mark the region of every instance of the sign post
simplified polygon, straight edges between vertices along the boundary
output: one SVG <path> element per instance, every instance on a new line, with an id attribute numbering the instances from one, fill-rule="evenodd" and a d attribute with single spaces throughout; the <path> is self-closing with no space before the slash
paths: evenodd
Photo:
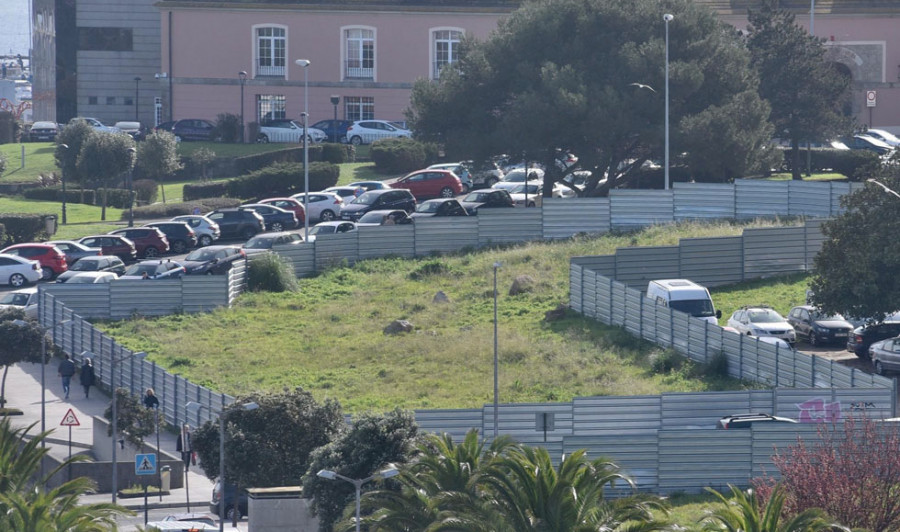
<path id="1" fill-rule="evenodd" d="M 157 456 L 154 452 L 149 454 L 135 454 L 135 474 L 139 476 L 156 475 L 157 469 Z M 148 521 L 148 484 L 146 480 L 144 480 L 144 490 L 145 516 L 144 524 L 147 525 Z"/>
<path id="2" fill-rule="evenodd" d="M 866 90 L 866 106 L 869 111 L 869 128 L 873 127 L 872 115 L 872 111 L 876 106 L 877 98 L 877 94 L 876 90 Z"/>
<path id="3" fill-rule="evenodd" d="M 72 456 L 72 426 L 81 426 L 73 410 L 70 408 L 64 416 L 59 425 L 68 427 L 68 457 L 70 461 Z M 71 462 L 68 466 L 68 480 L 71 481 Z"/>

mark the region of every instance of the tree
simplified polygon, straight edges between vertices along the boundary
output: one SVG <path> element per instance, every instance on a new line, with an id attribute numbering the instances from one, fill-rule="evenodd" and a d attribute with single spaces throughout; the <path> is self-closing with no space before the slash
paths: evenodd
<path id="1" fill-rule="evenodd" d="M 174 134 L 167 131 L 159 130 L 152 133 L 145 138 L 143 142 L 139 143 L 137 149 L 137 164 L 144 172 L 148 178 L 153 179 L 160 183 L 162 194 L 163 203 L 166 203 L 165 190 L 163 183 L 164 178 L 171 175 L 182 167 L 177 154 L 177 145 Z"/>
<path id="2" fill-rule="evenodd" d="M 165 423 L 157 414 L 156 410 L 145 407 L 140 396 L 131 394 L 127 388 L 116 388 L 116 405 L 117 429 L 122 432 L 126 440 L 139 447 L 143 452 L 143 443 L 145 438 L 154 433 L 154 431 L 164 427 Z M 104 411 L 104 416 L 108 421 L 112 421 L 112 404 Z M 107 433 L 112 436 L 112 427 L 110 423 Z"/>
<path id="3" fill-rule="evenodd" d="M 825 239 L 813 262 L 813 277 L 810 283 L 813 302 L 827 313 L 839 312 L 849 316 L 870 317 L 879 320 L 900 308 L 900 281 L 895 274 L 900 266 L 900 250 L 891 244 L 900 230 L 900 199 L 871 182 L 865 188 L 842 199 L 843 213 L 823 224 L 822 229 Z M 878 179 L 894 191 L 900 191 L 900 173 L 895 173 L 894 177 Z"/>
<path id="4" fill-rule="evenodd" d="M 9 367 L 20 362 L 41 362 L 41 352 L 42 338 L 45 333 L 42 327 L 35 320 L 25 320 L 24 311 L 16 309 L 0 311 L 0 363 L 3 367 L 2 387 L 0 385 L 0 408 L 6 405 L 5 393 L 5 383 Z"/>
<path id="5" fill-rule="evenodd" d="M 463 42 L 459 62 L 443 69 L 439 83 L 421 80 L 414 86 L 408 118 L 420 138 L 441 143 L 449 154 L 481 159 L 497 153 L 524 154 L 527 159 L 541 161 L 550 173 L 545 182 L 561 177 L 553 162 L 558 148 L 573 151 L 580 160 L 566 172 L 583 169 L 593 172 L 586 187 L 586 195 L 604 195 L 609 188 L 632 185 L 639 176 L 643 162 L 662 159 L 664 144 L 665 23 L 661 13 L 675 14 L 669 25 L 671 151 L 677 154 L 698 146 L 728 146 L 728 150 L 710 150 L 690 162 L 715 157 L 716 163 L 690 169 L 695 176 L 723 181 L 763 167 L 773 148 L 764 143 L 772 134 L 767 105 L 760 101 L 749 57 L 736 32 L 705 7 L 687 1 L 563 0 L 557 2 L 527 3 L 500 24 L 498 30 L 487 42 Z M 689 143 L 685 129 L 692 135 Z"/>
<path id="6" fill-rule="evenodd" d="M 76 120 L 60 130 L 56 138 L 56 148 L 54 154 L 57 164 L 66 180 L 72 182 L 83 183 L 83 177 L 79 172 L 77 162 L 82 149 L 89 139 L 98 134 L 95 129 L 83 120 Z"/>
<path id="7" fill-rule="evenodd" d="M 801 180 L 800 141 L 827 140 L 839 134 L 848 133 L 852 127 L 852 118 L 843 113 L 842 108 L 849 102 L 851 78 L 835 63 L 828 62 L 823 40 L 811 35 L 795 23 L 794 15 L 785 9 L 780 9 L 778 0 L 765 0 L 759 10 L 750 10 L 748 47 L 751 53 L 753 67 L 758 71 L 760 80 L 759 94 L 772 106 L 771 120 L 775 125 L 776 136 L 790 139 L 793 159 L 792 164 L 793 179 Z"/>
<path id="8" fill-rule="evenodd" d="M 78 155 L 77 164 L 78 173 L 85 179 L 90 179 L 100 183 L 103 189 L 101 220 L 105 220 L 107 200 L 106 189 L 120 182 L 124 173 L 130 171 L 134 165 L 134 147 L 135 143 L 132 137 L 126 134 L 96 133 L 87 139 Z"/>
<path id="9" fill-rule="evenodd" d="M 758 498 L 751 489 L 745 492 L 733 486 L 729 486 L 731 491 L 730 499 L 713 489 L 706 488 L 719 499 L 720 504 L 707 516 L 703 518 L 703 529 L 710 532 L 721 531 L 766 532 L 807 532 L 842 531 L 849 532 L 849 529 L 831 522 L 823 511 L 817 508 L 807 509 L 792 517 L 786 518 L 783 513 L 785 494 L 781 485 L 774 487 L 765 505 L 761 506 Z"/>
<path id="10" fill-rule="evenodd" d="M 331 442 L 315 450 L 310 456 L 309 470 L 303 481 L 304 494 L 313 497 L 313 508 L 319 519 L 320 530 L 324 532 L 332 529 L 345 507 L 354 515 L 355 505 L 355 491 L 352 485 L 343 481 L 337 482 L 319 477 L 315 474 L 322 469 L 332 470 L 349 478 L 360 479 L 368 477 L 389 464 L 405 463 L 412 454 L 418 435 L 418 429 L 412 413 L 397 409 L 384 415 L 364 414 L 356 419 L 348 430 L 340 434 Z"/>

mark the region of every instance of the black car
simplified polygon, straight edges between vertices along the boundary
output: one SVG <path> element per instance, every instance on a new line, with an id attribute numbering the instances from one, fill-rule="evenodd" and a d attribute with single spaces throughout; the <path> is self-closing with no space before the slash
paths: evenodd
<path id="1" fill-rule="evenodd" d="M 350 202 L 346 202 L 341 206 L 340 218 L 344 220 L 357 221 L 366 213 L 373 210 L 383 210 L 402 209 L 409 213 L 415 212 L 416 202 L 415 198 L 408 189 L 381 189 L 365 192 Z"/>
<path id="2" fill-rule="evenodd" d="M 265 223 L 263 217 L 253 209 L 233 208 L 219 209 L 205 215 L 211 220 L 218 224 L 221 232 L 221 238 L 239 238 L 248 239 L 257 234 L 265 231 Z"/>
<path id="3" fill-rule="evenodd" d="M 327 120 L 322 120 L 310 126 L 310 127 L 319 129 L 326 133 L 328 143 L 329 142 L 346 143 L 346 135 L 348 127 L 354 122 L 347 120 L 339 120 L 329 119 Z"/>
<path id="4" fill-rule="evenodd" d="M 248 495 L 246 491 L 242 489 L 237 497 L 235 497 L 236 487 L 233 485 L 226 485 L 224 496 L 225 516 L 227 520 L 233 520 L 235 505 L 235 498 L 237 498 L 238 519 L 248 514 Z M 219 502 L 222 490 L 220 481 L 218 478 L 213 488 L 212 497 L 209 506 L 209 511 L 218 516 L 220 513 Z"/>
<path id="5" fill-rule="evenodd" d="M 466 210 L 459 201 L 453 198 L 441 198 L 437 199 L 428 200 L 418 205 L 415 212 L 411 216 L 412 218 L 429 217 L 464 216 L 469 216 Z"/>
<path id="6" fill-rule="evenodd" d="M 762 413 L 750 413 L 748 414 L 742 414 L 727 416 L 720 419 L 717 423 L 716 429 L 749 429 L 755 423 L 798 423 L 795 419 L 780 417 Z"/>
<path id="7" fill-rule="evenodd" d="M 85 257 L 101 255 L 102 251 L 100 248 L 91 248 L 74 241 L 49 241 L 47 244 L 55 245 L 59 249 L 65 253 L 67 263 L 69 267 L 80 259 Z"/>
<path id="8" fill-rule="evenodd" d="M 197 236 L 191 227 L 186 222 L 155 222 L 146 224 L 146 227 L 155 227 L 164 233 L 170 245 L 170 250 L 174 253 L 181 254 L 188 250 L 197 246 L 198 241 Z"/>
<path id="9" fill-rule="evenodd" d="M 479 209 L 488 208 L 510 208 L 515 206 L 514 201 L 507 190 L 497 189 L 482 189 L 470 193 L 460 202 L 469 215 L 476 215 Z"/>
<path id="10" fill-rule="evenodd" d="M 111 272 L 120 276 L 124 274 L 126 267 L 122 259 L 114 255 L 103 255 L 99 256 L 90 256 L 82 258 L 69 267 L 68 271 L 61 274 L 57 277 L 57 283 L 64 283 L 70 278 L 79 273 L 86 272 Z"/>
<path id="11" fill-rule="evenodd" d="M 811 346 L 829 343 L 843 343 L 848 340 L 849 335 L 854 327 L 840 315 L 827 315 L 822 313 L 814 307 L 809 305 L 793 307 L 786 317 L 787 321 L 794 327 L 797 337 L 806 339 Z"/>
<path id="12" fill-rule="evenodd" d="M 246 256 L 244 250 L 238 245 L 214 245 L 195 250 L 188 254 L 181 262 L 189 275 L 212 275 L 224 274 L 228 272 L 236 260 L 242 259 Z"/>
<path id="13" fill-rule="evenodd" d="M 893 337 L 900 336 L 900 322 L 896 321 L 885 321 L 885 322 L 863 326 L 857 328 L 851 332 L 847 342 L 847 350 L 854 353 L 858 357 L 864 359 L 869 357 L 868 349 L 873 343 Z"/>
<path id="14" fill-rule="evenodd" d="M 167 122 L 159 125 L 155 129 L 168 131 L 174 134 L 177 140 L 184 141 L 208 141 L 215 140 L 216 135 L 215 126 L 212 122 L 202 119 L 183 119 L 172 122 Z"/>
<path id="15" fill-rule="evenodd" d="M 241 208 L 255 211 L 262 216 L 267 231 L 278 232 L 297 227 L 298 221 L 294 212 L 276 206 L 265 204 L 244 204 Z"/>

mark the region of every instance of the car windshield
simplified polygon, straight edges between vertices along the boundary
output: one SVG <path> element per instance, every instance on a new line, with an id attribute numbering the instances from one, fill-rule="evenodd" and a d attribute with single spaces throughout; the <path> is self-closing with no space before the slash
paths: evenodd
<path id="1" fill-rule="evenodd" d="M 72 265 L 69 269 L 71 271 L 95 271 L 99 266 L 99 261 L 95 260 L 80 259 Z"/>
<path id="2" fill-rule="evenodd" d="M 104 282 L 109 280 L 108 278 L 106 279 L 98 277 L 88 276 L 82 276 L 78 275 L 80 276 L 75 276 L 69 279 L 67 283 L 74 284 L 94 284 L 100 282 Z"/>
<path id="3" fill-rule="evenodd" d="M 416 208 L 416 212 L 423 213 L 432 213 L 437 212 L 442 204 L 441 202 L 426 202 L 419 204 Z"/>
<path id="4" fill-rule="evenodd" d="M 827 314 L 820 312 L 811 312 L 811 315 L 814 320 L 821 321 L 843 321 L 845 318 L 840 314 Z"/>
<path id="5" fill-rule="evenodd" d="M 510 190 L 510 194 L 525 194 L 527 188 L 527 194 L 537 194 L 539 190 L 539 185 L 528 185 L 522 184 L 524 185 L 519 185 Z"/>
<path id="6" fill-rule="evenodd" d="M 506 182 L 526 182 L 526 173 L 523 171 L 512 171 L 505 176 L 502 180 Z M 527 176 L 529 181 L 537 181 L 541 180 L 541 179 L 536 172 L 530 171 Z"/>
<path id="7" fill-rule="evenodd" d="M 359 219 L 359 223 L 381 223 L 386 214 L 382 212 L 373 211 L 365 214 Z"/>
<path id="8" fill-rule="evenodd" d="M 186 256 L 184 260 L 189 261 L 207 261 L 212 260 L 216 258 L 217 250 L 205 249 L 199 249 L 190 253 Z"/>
<path id="9" fill-rule="evenodd" d="M 366 192 L 355 198 L 350 203 L 354 204 L 367 205 L 373 205 L 382 194 L 378 194 L 370 192 Z"/>
<path id="10" fill-rule="evenodd" d="M 28 294 L 16 293 L 8 293 L 0 300 L 0 304 L 9 305 L 24 306 L 27 302 L 29 297 Z"/>
<path id="11" fill-rule="evenodd" d="M 245 248 L 263 249 L 270 249 L 273 245 L 275 238 L 273 237 L 262 237 L 258 236 L 250 239 L 244 245 Z"/>
<path id="12" fill-rule="evenodd" d="M 335 226 L 329 225 L 324 226 L 315 226 L 309 229 L 309 235 L 329 234 L 333 234 L 335 231 Z"/>
<path id="13" fill-rule="evenodd" d="M 785 321 L 778 313 L 773 310 L 763 309 L 758 310 L 754 310 L 748 311 L 748 318 L 751 323 L 768 323 Z"/>
<path id="14" fill-rule="evenodd" d="M 465 197 L 463 201 L 468 202 L 484 202 L 488 200 L 490 193 L 488 192 L 473 192 Z"/>
<path id="15" fill-rule="evenodd" d="M 155 264 L 138 264 L 130 267 L 124 274 L 129 276 L 140 275 L 146 273 L 150 275 L 156 274 L 159 265 Z"/>
<path id="16" fill-rule="evenodd" d="M 699 299 L 697 300 L 674 300 L 669 302 L 670 309 L 671 308 L 678 311 L 683 312 L 695 317 L 707 317 L 715 315 L 714 309 L 710 300 L 706 299 Z"/>

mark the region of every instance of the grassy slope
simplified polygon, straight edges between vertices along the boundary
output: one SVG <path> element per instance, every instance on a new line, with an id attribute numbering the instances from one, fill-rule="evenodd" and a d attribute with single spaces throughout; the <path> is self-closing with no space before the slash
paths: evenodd
<path id="1" fill-rule="evenodd" d="M 640 233 L 535 243 L 500 249 L 486 249 L 467 255 L 412 260 L 386 259 L 366 261 L 353 268 L 335 268 L 315 278 L 301 280 L 301 290 L 294 294 L 245 294 L 232 310 L 103 324 L 103 328 L 130 348 L 149 352 L 150 359 L 191 380 L 231 394 L 303 386 L 319 399 L 336 398 L 351 412 L 394 408 L 473 408 L 492 400 L 492 263 L 502 261 L 498 282 L 499 294 L 500 397 L 504 402 L 565 401 L 577 396 L 653 394 L 668 391 L 735 389 L 739 382 L 695 378 L 689 371 L 653 375 L 648 361 L 658 350 L 618 330 L 572 314 L 562 321 L 543 322 L 545 312 L 568 300 L 568 259 L 575 255 L 610 254 L 618 247 L 634 245 L 673 245 L 679 238 L 740 234 L 741 227 L 729 224 L 652 227 Z M 381 330 L 394 319 L 409 319 L 416 327 L 415 333 L 405 336 L 385 336 Z M 536 281 L 532 293 L 509 297 L 509 285 L 517 275 L 529 275 Z M 433 304 L 432 297 L 440 289 L 450 297 L 449 304 Z"/>

